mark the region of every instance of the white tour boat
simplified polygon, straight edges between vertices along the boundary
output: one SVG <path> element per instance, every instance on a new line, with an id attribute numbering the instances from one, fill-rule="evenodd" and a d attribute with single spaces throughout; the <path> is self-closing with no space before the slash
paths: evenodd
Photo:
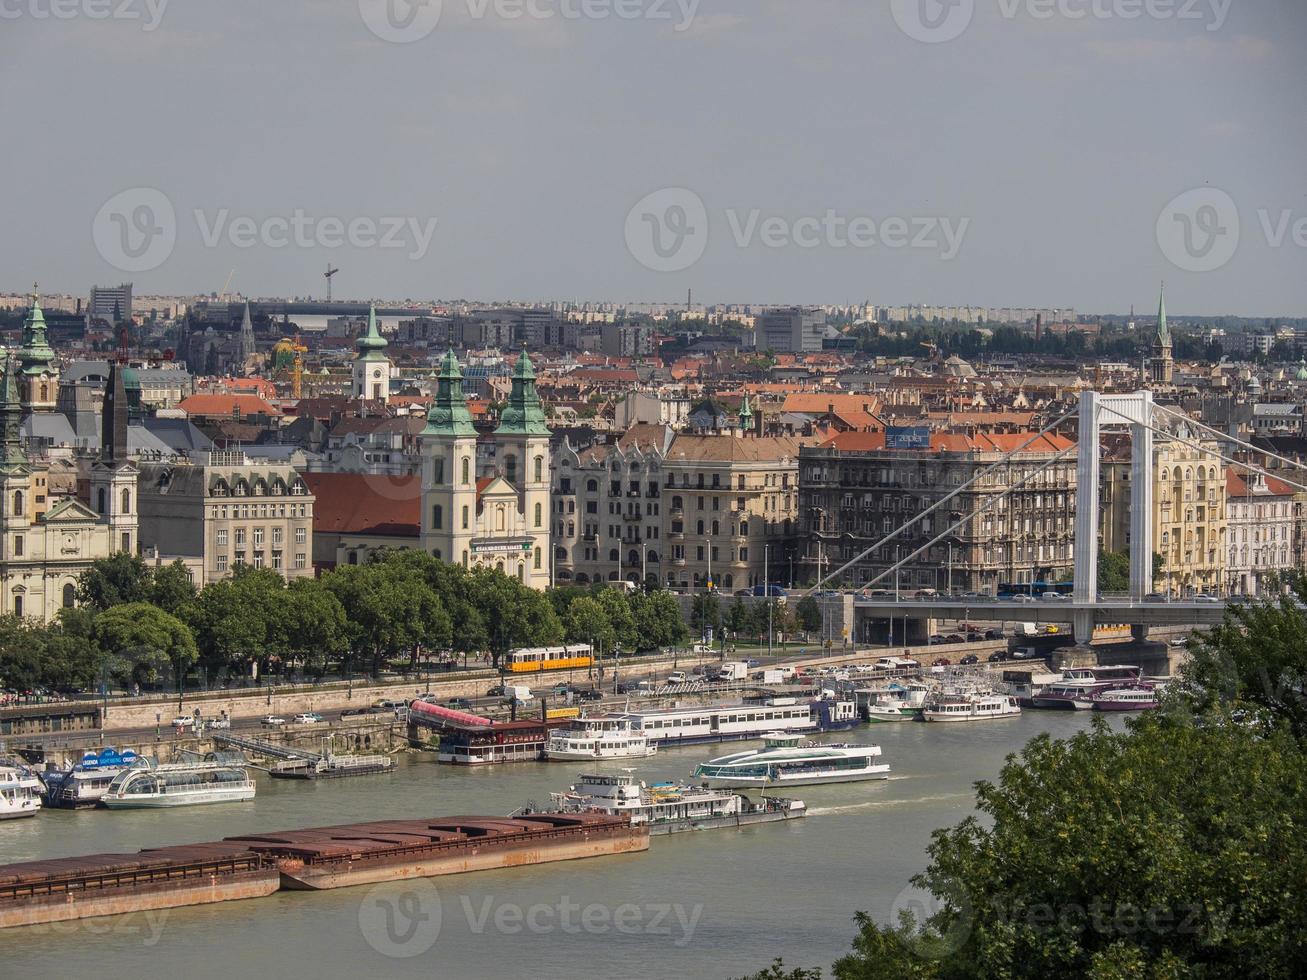
<path id="1" fill-rule="evenodd" d="M 720 757 L 697 767 L 694 776 L 704 779 L 709 786 L 742 788 L 837 783 L 888 778 L 890 765 L 874 761 L 882 754 L 879 745 L 824 744 L 803 740 L 801 736 L 776 733 L 768 736 L 762 748 Z"/>
<path id="2" fill-rule="evenodd" d="M 646 732 L 626 717 L 611 715 L 577 718 L 568 726 L 551 732 L 545 747 L 546 759 L 562 761 L 581 761 L 648 757 L 656 753 L 657 745 L 650 740 Z"/>
<path id="3" fill-rule="evenodd" d="M 931 722 L 970 722 L 1020 716 L 1021 708 L 1016 698 L 1007 694 L 984 693 L 944 693 L 928 702 L 923 712 L 924 720 Z"/>
<path id="4" fill-rule="evenodd" d="M 849 729 L 859 724 L 856 704 L 851 700 L 812 700 L 789 697 L 775 697 L 764 702 L 729 705 L 705 705 L 664 709 L 634 710 L 620 716 L 644 731 L 652 744 L 690 744 L 741 739 L 759 739 L 774 731 L 789 733 L 810 733 Z"/>
<path id="5" fill-rule="evenodd" d="M 688 831 L 737 827 L 806 817 L 806 806 L 802 801 L 763 797 L 758 803 L 741 794 L 720 791 L 701 786 L 683 786 L 662 782 L 649 786 L 625 772 L 612 774 L 584 773 L 566 793 L 551 793 L 552 811 L 568 813 L 591 812 L 629 816 L 634 826 L 648 826 L 651 834 L 660 835 Z M 529 803 L 519 814 L 537 812 Z"/>
<path id="6" fill-rule="evenodd" d="M 45 785 L 46 805 L 57 808 L 71 808 L 94 807 L 100 804 L 104 795 L 117 775 L 136 764 L 138 757 L 134 751 L 126 750 L 120 753 L 111 748 L 85 752 L 81 762 L 66 770 L 49 770 L 39 774 Z"/>
<path id="7" fill-rule="evenodd" d="M 255 797 L 255 786 L 243 765 L 226 762 L 206 762 L 159 764 L 151 760 L 141 760 L 133 767 L 118 774 L 101 800 L 108 808 L 158 808 L 215 803 L 247 801 Z"/>
<path id="8" fill-rule="evenodd" d="M 42 783 L 35 775 L 22 768 L 5 765 L 0 767 L 0 820 L 34 816 L 41 808 Z"/>

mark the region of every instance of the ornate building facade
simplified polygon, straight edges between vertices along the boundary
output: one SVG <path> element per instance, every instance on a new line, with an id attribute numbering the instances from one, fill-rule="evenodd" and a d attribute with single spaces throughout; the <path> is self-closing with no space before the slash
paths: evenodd
<path id="1" fill-rule="evenodd" d="M 385 352 L 388 344 L 379 331 L 375 306 L 370 311 L 367 330 L 355 341 L 358 352 L 352 367 L 353 395 L 358 398 L 389 404 L 392 363 Z"/>
<path id="2" fill-rule="evenodd" d="M 534 367 L 524 350 L 512 375 L 512 389 L 492 440 L 496 462 L 495 473 L 478 473 L 477 436 L 463 391 L 463 374 L 452 350 L 441 361 L 437 389 L 423 434 L 422 547 L 436 558 L 468 567 L 494 567 L 536 589 L 550 586 L 550 434 L 536 388 Z"/>

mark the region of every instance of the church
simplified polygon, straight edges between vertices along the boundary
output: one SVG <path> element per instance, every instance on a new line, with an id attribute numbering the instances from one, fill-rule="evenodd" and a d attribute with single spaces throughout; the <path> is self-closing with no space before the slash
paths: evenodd
<path id="1" fill-rule="evenodd" d="M 550 432 L 536 388 L 535 370 L 524 349 L 512 376 L 512 389 L 488 448 L 493 451 L 494 467 L 488 472 L 479 471 L 477 460 L 478 436 L 465 400 L 461 367 L 452 349 L 441 361 L 436 392 L 421 439 L 423 459 L 421 521 L 421 546 L 436 558 L 468 568 L 491 567 L 515 577 L 532 588 L 543 589 L 550 585 Z"/>

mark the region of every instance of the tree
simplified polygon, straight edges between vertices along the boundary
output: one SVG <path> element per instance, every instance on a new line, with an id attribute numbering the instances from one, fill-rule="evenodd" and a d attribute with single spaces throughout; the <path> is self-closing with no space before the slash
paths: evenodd
<path id="1" fill-rule="evenodd" d="M 1097 587 L 1101 594 L 1128 592 L 1130 588 L 1130 560 L 1128 554 L 1100 551 L 1098 558 Z"/>
<path id="2" fill-rule="evenodd" d="M 370 657 L 372 674 L 380 673 L 382 659 L 408 653 L 410 667 L 415 667 L 418 649 L 422 646 L 445 647 L 451 642 L 452 624 L 442 602 L 419 572 L 402 562 L 382 562 L 361 566 L 345 566 L 336 570 L 324 580 L 325 587 L 335 594 L 353 628 L 353 648 L 355 652 Z"/>
<path id="3" fill-rule="evenodd" d="M 796 624 L 799 629 L 809 633 L 820 632 L 824 624 L 824 620 L 819 603 L 811 596 L 806 596 L 798 602 L 796 610 Z"/>
<path id="4" fill-rule="evenodd" d="M 589 596 L 583 596 L 572 601 L 565 616 L 566 638 L 571 642 L 585 642 L 611 650 L 615 642 L 615 635 L 606 610 L 598 600 Z"/>
<path id="5" fill-rule="evenodd" d="M 121 603 L 150 601 L 151 573 L 143 558 L 120 551 L 110 557 L 97 560 L 78 578 L 77 597 L 79 604 L 102 611 Z"/>
<path id="6" fill-rule="evenodd" d="M 691 628 L 696 636 L 705 636 L 710 629 L 719 631 L 721 624 L 721 619 L 719 603 L 717 596 L 711 593 L 696 595 L 692 602 L 691 621 Z"/>
<path id="7" fill-rule="evenodd" d="M 174 616 L 179 615 L 186 605 L 195 599 L 197 592 L 189 572 L 181 561 L 177 560 L 170 564 L 153 570 L 145 590 L 148 601 Z"/>
<path id="8" fill-rule="evenodd" d="M 484 620 L 488 634 L 488 644 L 495 667 L 499 664 L 506 653 L 513 648 L 548 645 L 559 642 L 563 636 L 563 626 L 549 600 L 543 594 L 496 570 L 481 568 L 470 573 L 469 598 Z"/>
<path id="9" fill-rule="evenodd" d="M 198 659 L 198 650 L 190 628 L 179 619 L 148 603 L 138 602 L 117 605 L 103 612 L 95 618 L 93 626 L 96 642 L 107 654 L 131 665 L 130 673 L 139 679 L 142 671 L 150 676 L 165 662 L 171 666 L 174 677 L 180 680 Z"/>
<path id="10" fill-rule="evenodd" d="M 627 596 L 623 591 L 612 588 L 605 588 L 596 595 L 596 599 L 604 610 L 612 629 L 616 644 L 629 651 L 636 650 L 638 643 L 638 635 L 635 622 Z"/>
<path id="11" fill-rule="evenodd" d="M 315 579 L 297 579 L 288 586 L 284 607 L 285 629 L 288 653 L 318 676 L 325 674 L 332 659 L 344 653 L 350 641 L 349 626 L 344 609 L 336 595 Z"/>
<path id="12" fill-rule="evenodd" d="M 632 604 L 637 635 L 636 650 L 655 650 L 684 644 L 689 636 L 678 599 L 666 591 L 656 590 L 644 595 L 634 597 Z"/>

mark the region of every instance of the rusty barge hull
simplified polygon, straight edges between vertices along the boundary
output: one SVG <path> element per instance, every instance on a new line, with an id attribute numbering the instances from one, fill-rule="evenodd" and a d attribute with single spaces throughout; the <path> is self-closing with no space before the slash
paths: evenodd
<path id="1" fill-rule="evenodd" d="M 310 891 L 639 852 L 649 849 L 648 827 L 631 827 L 628 818 L 594 814 L 542 814 L 514 818 L 456 817 L 409 821 L 385 821 L 236 837 L 219 842 L 144 850 L 136 854 L 104 854 L 0 866 L 0 928 L 4 928 L 263 897 L 281 890 Z"/>
<path id="2" fill-rule="evenodd" d="M 397 821 L 230 839 L 278 860 L 283 888 L 290 890 L 321 890 L 423 877 L 431 877 L 647 851 L 650 839 L 646 828 L 630 826 L 626 819 L 595 815 L 549 815 L 514 818 L 457 817 L 431 821 Z"/>

